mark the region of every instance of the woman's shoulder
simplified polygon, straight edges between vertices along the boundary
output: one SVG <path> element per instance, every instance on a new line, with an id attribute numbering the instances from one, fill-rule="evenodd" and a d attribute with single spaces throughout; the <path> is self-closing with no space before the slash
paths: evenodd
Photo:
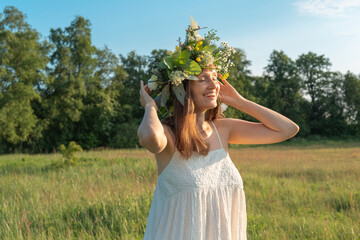
<path id="1" fill-rule="evenodd" d="M 216 125 L 216 126 L 220 125 L 218 126 L 223 126 L 230 122 L 232 120 L 229 118 L 218 118 L 213 120 L 212 120 Z"/>
<path id="2" fill-rule="evenodd" d="M 231 119 L 227 118 L 218 118 L 213 120 L 212 120 L 218 130 L 223 133 L 231 131 L 230 130 L 230 126 L 229 124 L 231 123 Z"/>
<path id="3" fill-rule="evenodd" d="M 227 121 L 229 119 L 227 118 L 223 117 L 225 118 L 217 118 L 213 120 L 212 120 L 215 124 L 215 122 L 218 123 L 222 123 Z"/>

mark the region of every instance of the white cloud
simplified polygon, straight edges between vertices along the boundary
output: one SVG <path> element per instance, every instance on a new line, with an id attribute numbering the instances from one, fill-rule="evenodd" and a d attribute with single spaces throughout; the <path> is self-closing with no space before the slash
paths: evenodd
<path id="1" fill-rule="evenodd" d="M 300 13 L 304 13 L 318 16 L 333 17 L 345 17 L 350 11 L 360 7 L 360 0 L 301 0 L 303 1 L 299 1 L 295 2 L 295 5 Z"/>

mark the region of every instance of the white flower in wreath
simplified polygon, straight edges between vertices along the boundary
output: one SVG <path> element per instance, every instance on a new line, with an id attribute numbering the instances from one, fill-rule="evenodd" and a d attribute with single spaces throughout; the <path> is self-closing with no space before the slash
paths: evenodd
<path id="1" fill-rule="evenodd" d="M 175 71 L 170 74 L 170 78 L 173 84 L 177 86 L 179 86 L 182 82 L 185 78 L 186 80 L 186 75 L 181 71 Z"/>
<path id="2" fill-rule="evenodd" d="M 201 36 L 197 34 L 195 37 L 196 42 L 197 41 L 201 41 L 205 39 Z"/>
<path id="3" fill-rule="evenodd" d="M 212 54 L 208 51 L 204 51 L 203 54 L 202 65 L 205 66 L 209 65 L 214 63 L 215 60 Z"/>
<path id="4" fill-rule="evenodd" d="M 158 82 L 157 84 L 158 77 L 156 75 L 152 75 L 150 79 L 148 81 L 148 85 L 149 89 L 153 91 L 154 90 L 158 87 Z"/>
<path id="5" fill-rule="evenodd" d="M 225 110 L 229 107 L 225 104 L 223 103 L 220 104 L 220 110 L 222 114 L 224 111 L 227 111 Z"/>

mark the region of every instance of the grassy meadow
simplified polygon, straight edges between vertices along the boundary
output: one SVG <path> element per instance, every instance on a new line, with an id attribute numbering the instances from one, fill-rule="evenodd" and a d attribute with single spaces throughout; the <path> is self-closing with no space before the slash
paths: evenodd
<path id="1" fill-rule="evenodd" d="M 59 168 L 52 167 L 53 163 L 62 159 L 60 154 L 27 155 L 23 154 L 5 155 L 0 156 L 0 239 L 142 239 L 157 177 L 156 165 L 153 155 L 145 150 L 111 150 L 82 152 L 77 154 L 81 159 L 78 165 Z M 276 144 L 252 147 L 244 146 L 230 149 L 230 155 L 243 178 L 246 197 L 248 220 L 248 239 L 349 239 L 360 240 L 360 142 L 339 142 L 325 144 Z"/>

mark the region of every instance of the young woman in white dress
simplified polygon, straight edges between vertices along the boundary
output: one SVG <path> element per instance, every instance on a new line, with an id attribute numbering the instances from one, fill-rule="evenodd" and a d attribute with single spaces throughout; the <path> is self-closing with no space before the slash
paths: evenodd
<path id="1" fill-rule="evenodd" d="M 284 141 L 296 135 L 299 130 L 298 126 L 288 118 L 272 110 L 243 98 L 224 78 L 221 83 L 217 80 L 218 74 L 215 68 L 205 68 L 197 77 L 199 81 L 184 80 L 186 93 L 184 107 L 175 98 L 175 109 L 174 117 L 167 121 L 160 121 L 157 114 L 158 107 L 153 99 L 149 96 L 150 90 L 141 80 L 140 101 L 145 110 L 144 117 L 138 129 L 139 143 L 155 155 L 158 171 L 158 179 L 147 223 L 144 239 L 192 239 L 201 240 L 222 239 L 246 239 L 246 211 L 245 198 L 241 176 L 233 164 L 229 156 L 228 144 L 268 144 Z M 248 114 L 261 122 L 251 122 L 238 119 L 222 118 L 219 109 L 219 100 L 224 103 Z"/>

